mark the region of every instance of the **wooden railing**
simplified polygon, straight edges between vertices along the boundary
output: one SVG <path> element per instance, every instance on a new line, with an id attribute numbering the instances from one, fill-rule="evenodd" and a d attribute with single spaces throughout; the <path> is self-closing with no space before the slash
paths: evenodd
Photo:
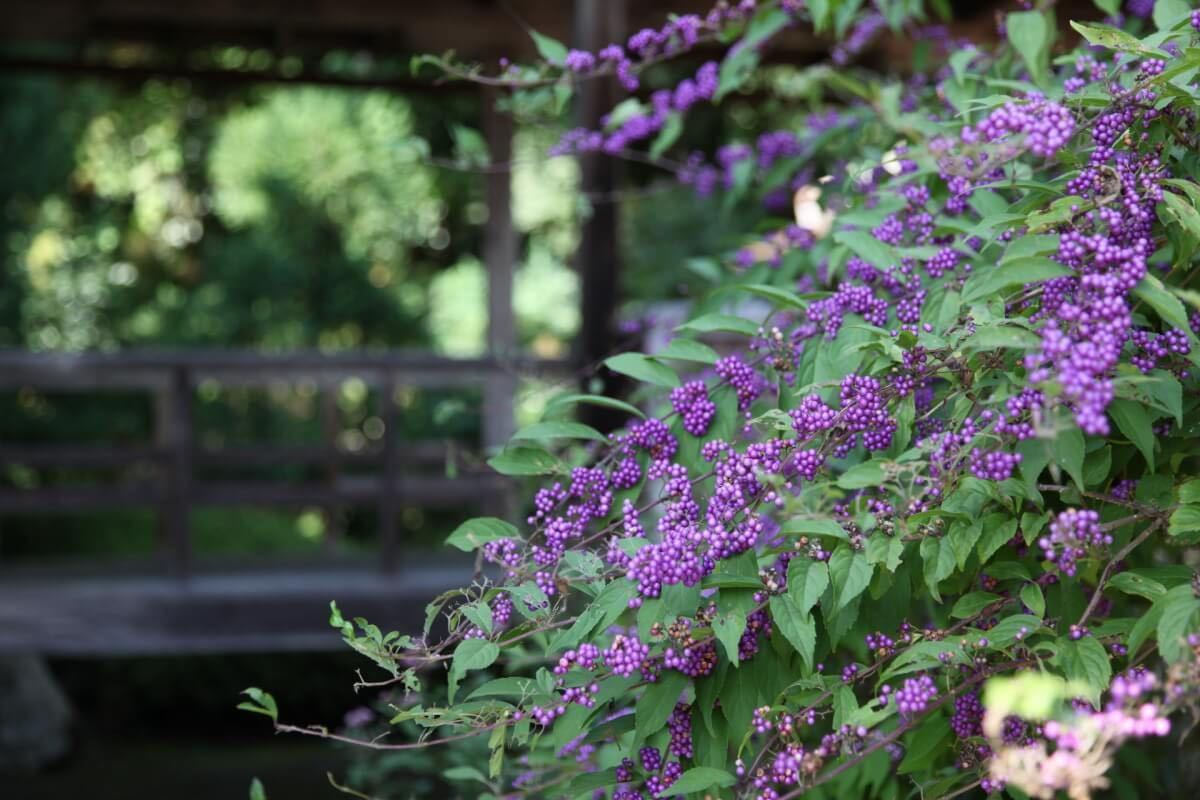
<path id="1" fill-rule="evenodd" d="M 503 508 L 509 492 L 508 482 L 473 461 L 451 478 L 445 474 L 446 443 L 430 440 L 405 441 L 399 436 L 400 412 L 394 397 L 401 386 L 428 389 L 477 386 L 483 393 L 480 451 L 502 443 L 512 431 L 514 394 L 519 375 L 563 376 L 566 362 L 480 359 L 459 360 L 411 353 L 355 353 L 343 354 L 180 351 L 74 355 L 0 352 L 0 392 L 26 387 L 39 391 L 143 390 L 153 398 L 154 430 L 152 440 L 139 444 L 21 443 L 0 441 L 0 465 L 50 469 L 66 467 L 103 468 L 127 472 L 136 465 L 147 465 L 147 476 L 113 484 L 45 485 L 34 488 L 0 488 L 0 514 L 72 512 L 105 508 L 149 507 L 157 512 L 160 547 L 171 574 L 187 576 L 193 567 L 189 512 L 201 506 L 268 506 L 324 508 L 374 507 L 378 521 L 379 562 L 385 573 L 396 569 L 400 555 L 397 520 L 400 507 L 481 507 L 494 513 Z M 305 444 L 257 444 L 213 448 L 197 443 L 194 408 L 197 386 L 211 380 L 223 386 L 255 387 L 308 383 L 322 389 L 321 442 Z M 372 388 L 382 432 L 375 444 L 353 451 L 341 446 L 333 389 L 347 378 L 357 378 Z M 320 477 L 297 482 L 263 479 L 204 480 L 197 474 L 203 470 L 279 466 L 307 466 Z"/>

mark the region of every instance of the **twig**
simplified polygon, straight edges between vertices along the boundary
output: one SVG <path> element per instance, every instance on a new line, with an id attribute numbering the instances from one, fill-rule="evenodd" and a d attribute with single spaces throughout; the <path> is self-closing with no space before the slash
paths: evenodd
<path id="1" fill-rule="evenodd" d="M 430 739 L 400 744 L 387 744 L 374 740 L 364 740 L 332 733 L 324 727 L 304 727 L 280 723 L 276 723 L 275 730 L 279 733 L 295 733 L 343 743 L 375 750 L 390 751 L 415 750 L 472 738 L 495 728 L 499 723 L 488 725 L 465 733 L 438 739 Z"/>
<path id="2" fill-rule="evenodd" d="M 973 782 L 960 788 L 949 794 L 941 796 L 935 800 L 951 800 L 964 794 L 980 786 L 982 782 L 982 779 L 978 779 Z"/>
<path id="3" fill-rule="evenodd" d="M 1164 517 L 1160 516 L 1157 520 L 1148 526 L 1145 530 L 1116 553 L 1107 564 L 1099 577 L 1096 588 L 1087 606 L 1076 624 L 1078 626 L 1083 626 L 1100 601 L 1105 586 L 1117 564 L 1120 562 L 1164 524 Z"/>

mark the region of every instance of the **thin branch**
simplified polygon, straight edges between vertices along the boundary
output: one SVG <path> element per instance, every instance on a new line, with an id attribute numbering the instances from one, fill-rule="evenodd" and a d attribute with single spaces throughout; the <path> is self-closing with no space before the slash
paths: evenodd
<path id="1" fill-rule="evenodd" d="M 326 728 L 317 726 L 307 727 L 276 723 L 275 730 L 279 733 L 295 733 L 339 742 L 369 749 L 385 751 L 396 751 L 421 749 L 471 738 L 492 730 L 501 723 L 496 723 L 472 730 L 465 733 L 438 739 L 430 739 L 400 744 L 387 744 L 374 740 L 364 740 L 332 733 Z"/>
<path id="2" fill-rule="evenodd" d="M 1076 624 L 1078 626 L 1083 626 L 1097 606 L 1099 602 L 1106 584 L 1117 564 L 1125 559 L 1130 553 L 1144 542 L 1157 530 L 1164 524 L 1165 518 L 1161 516 L 1150 525 L 1138 536 L 1132 540 L 1113 556 L 1106 565 L 1100 576 L 1095 590 L 1087 606 Z"/>

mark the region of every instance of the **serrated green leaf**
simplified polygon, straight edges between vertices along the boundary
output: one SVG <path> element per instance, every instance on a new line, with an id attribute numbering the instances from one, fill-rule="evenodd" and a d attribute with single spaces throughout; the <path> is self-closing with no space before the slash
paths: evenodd
<path id="1" fill-rule="evenodd" d="M 1183 537 L 1193 539 L 1200 530 L 1200 505 L 1184 505 L 1174 511 L 1169 519 L 1168 532 L 1169 536 L 1178 538 Z"/>
<path id="2" fill-rule="evenodd" d="M 920 551 L 923 561 L 923 573 L 927 587 L 936 602 L 941 602 L 939 587 L 940 582 L 952 574 L 955 567 L 955 558 L 952 546 L 942 538 L 927 537 L 921 540 Z"/>
<path id="3" fill-rule="evenodd" d="M 863 231 L 840 231 L 835 233 L 833 237 L 836 242 L 846 245 L 857 256 L 879 269 L 886 270 L 900 262 L 899 254 L 891 247 L 880 241 L 870 233 Z"/>
<path id="4" fill-rule="evenodd" d="M 529 476 L 554 474 L 564 471 L 564 466 L 559 459 L 541 448 L 522 446 L 509 446 L 496 456 L 488 459 L 487 463 L 494 471 L 507 476 Z"/>
<path id="5" fill-rule="evenodd" d="M 745 630 L 747 622 L 745 613 L 738 609 L 732 609 L 718 614 L 713 620 L 712 625 L 714 634 L 723 647 L 732 666 L 738 667 L 740 662 L 739 653 L 739 644 L 741 637 Z"/>
<path id="6" fill-rule="evenodd" d="M 1102 644 L 1093 636 L 1085 636 L 1076 641 L 1064 636 L 1058 639 L 1058 661 L 1068 681 L 1079 683 L 1081 688 L 1086 687 L 1086 697 L 1094 707 L 1099 707 L 1101 693 L 1107 689 L 1112 675 L 1112 667 L 1108 656 Z"/>
<path id="7" fill-rule="evenodd" d="M 562 406 L 572 404 L 583 404 L 599 406 L 621 411 L 640 418 L 645 419 L 645 415 L 641 410 L 630 404 L 620 400 L 600 395 L 586 394 L 571 394 L 557 397 L 547 405 L 547 410 L 555 409 Z"/>
<path id="8" fill-rule="evenodd" d="M 777 595 L 770 598 L 769 603 L 774 624 L 801 657 L 807 669 L 811 671 L 815 663 L 816 628 L 815 621 L 809 613 L 801 610 L 795 600 L 789 595 Z"/>
<path id="9" fill-rule="evenodd" d="M 681 383 L 675 372 L 663 364 L 641 353 L 631 352 L 610 357 L 604 361 L 605 366 L 615 372 L 626 375 L 640 381 L 665 388 L 677 388 Z"/>
<path id="10" fill-rule="evenodd" d="M 1146 275 L 1134 290 L 1134 295 L 1149 305 L 1156 311 L 1163 320 L 1173 326 L 1186 331 L 1190 330 L 1187 313 L 1180 300 L 1168 291 L 1159 279 L 1153 275 Z"/>
<path id="11" fill-rule="evenodd" d="M 1130 570 L 1113 575 L 1105 586 L 1115 589 L 1124 593 L 1142 597 L 1152 602 L 1156 601 L 1165 595 L 1167 591 L 1166 587 L 1158 581 L 1140 574 L 1135 570 Z"/>
<path id="12" fill-rule="evenodd" d="M 874 571 L 863 553 L 855 552 L 843 545 L 836 548 L 829 560 L 829 571 L 834 590 L 837 610 L 844 608 L 864 591 L 870 583 Z"/>
<path id="13" fill-rule="evenodd" d="M 963 299 L 967 302 L 973 302 L 993 295 L 1014 286 L 1019 286 L 1074 274 L 1073 270 L 1049 258 L 1038 256 L 1026 256 L 1007 260 L 995 267 L 975 271 L 963 289 Z M 1057 237 L 1037 237 L 1051 239 Z"/>
<path id="14" fill-rule="evenodd" d="M 719 357 L 716 351 L 706 345 L 691 339 L 675 338 L 661 351 L 656 354 L 656 358 L 700 363 L 710 365 L 715 364 Z"/>
<path id="15" fill-rule="evenodd" d="M 836 484 L 841 488 L 849 490 L 865 488 L 881 484 L 885 477 L 882 462 L 875 459 L 852 466 L 839 476 Z"/>
<path id="16" fill-rule="evenodd" d="M 543 440 L 566 439 L 580 439 L 606 442 L 607 438 L 603 434 L 591 427 L 581 423 L 565 421 L 545 421 L 526 426 L 517 431 L 512 438 L 516 440 Z"/>
<path id="17" fill-rule="evenodd" d="M 495 540 L 518 537 L 518 531 L 516 527 L 501 519 L 493 517 L 481 517 L 468 520 L 457 527 L 446 540 L 447 544 L 465 552 L 472 552 L 487 543 Z"/>
<path id="18" fill-rule="evenodd" d="M 1044 595 L 1040 586 L 1035 583 L 1029 583 L 1024 586 L 1020 593 L 1020 598 L 1025 607 L 1028 608 L 1033 615 L 1040 618 L 1044 617 L 1046 605 Z"/>
<path id="19" fill-rule="evenodd" d="M 736 782 L 736 778 L 726 771 L 709 767 L 695 767 L 683 773 L 675 783 L 671 784 L 669 792 L 672 796 L 700 792 L 709 792 L 715 787 L 726 787 L 731 786 Z"/>
<path id="20" fill-rule="evenodd" d="M 830 582 L 828 566 L 823 562 L 800 557 L 791 559 L 788 568 L 788 593 L 802 613 L 807 613 L 817 604 Z"/>
<path id="21" fill-rule="evenodd" d="M 1001 598 L 993 593 L 978 591 L 963 596 L 956 602 L 951 611 L 951 617 L 958 619 L 964 619 L 972 617 Z"/>
<path id="22" fill-rule="evenodd" d="M 648 685 L 636 702 L 635 712 L 636 722 L 635 728 L 637 740 L 641 742 L 664 727 L 688 681 L 687 677 L 677 671 L 665 671 L 656 682 Z"/>
<path id="23" fill-rule="evenodd" d="M 500 653 L 499 648 L 495 643 L 481 639 L 465 639 L 455 649 L 448 677 L 448 694 L 449 702 L 453 703 L 459 681 L 469 672 L 485 668 L 494 663 Z"/>
<path id="24" fill-rule="evenodd" d="M 1152 419 L 1141 405 L 1129 400 L 1118 398 L 1109 403 L 1108 413 L 1122 433 L 1135 445 L 1145 458 L 1151 472 L 1155 472 L 1155 438 Z"/>
<path id="25" fill-rule="evenodd" d="M 986 564 L 997 551 L 1011 540 L 1016 534 L 1018 523 L 1016 519 L 1006 518 L 1002 515 L 990 515 L 982 521 L 983 533 L 979 541 L 977 548 L 981 563 Z"/>
<path id="26" fill-rule="evenodd" d="M 1170 590 L 1154 605 L 1161 608 L 1161 615 L 1157 624 L 1157 636 L 1160 652 L 1169 663 L 1178 660 L 1184 651 L 1187 634 L 1194 632 L 1196 628 L 1194 621 L 1200 608 L 1200 599 L 1196 598 L 1191 586 L 1185 583 Z"/>
<path id="27" fill-rule="evenodd" d="M 792 518 L 783 522 L 780 528 L 780 532 L 786 534 L 827 536 L 843 541 L 848 541 L 849 537 L 844 528 L 836 521 L 829 519 L 816 519 Z"/>
<path id="28" fill-rule="evenodd" d="M 746 319 L 719 313 L 711 313 L 700 316 L 677 327 L 676 331 L 700 333 L 719 332 L 734 333 L 749 336 L 757 335 L 760 326 L 756 323 Z"/>
<path id="29" fill-rule="evenodd" d="M 542 59 L 553 65 L 562 66 L 565 62 L 568 51 L 567 47 L 559 41 L 531 29 L 529 32 Z"/>

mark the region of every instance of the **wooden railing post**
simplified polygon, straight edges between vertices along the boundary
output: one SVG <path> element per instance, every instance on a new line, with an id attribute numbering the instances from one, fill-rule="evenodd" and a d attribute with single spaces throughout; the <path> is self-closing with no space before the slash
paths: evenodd
<path id="1" fill-rule="evenodd" d="M 483 444 L 486 449 L 504 444 L 513 433 L 514 419 L 513 409 L 516 381 L 503 365 L 516 354 L 515 316 L 513 306 L 513 282 L 519 247 L 518 236 L 513 224 L 511 202 L 511 173 L 507 166 L 512 160 L 513 121 L 511 116 L 496 109 L 499 92 L 489 89 L 482 94 L 483 127 L 492 163 L 500 168 L 488 172 L 486 191 L 488 218 L 484 233 L 484 258 L 488 279 L 488 355 L 492 365 L 485 378 L 483 428 Z"/>
<path id="2" fill-rule="evenodd" d="M 379 414 L 383 425 L 382 448 L 382 473 L 377 509 L 381 568 L 384 572 L 393 573 L 398 567 L 399 549 L 397 519 L 399 509 L 400 471 L 400 435 L 396 403 L 397 379 L 393 372 L 387 371 L 382 381 Z"/>
<path id="3" fill-rule="evenodd" d="M 189 370 L 183 366 L 175 366 L 170 373 L 170 379 L 165 398 L 165 415 L 161 422 L 165 424 L 165 430 L 160 431 L 159 436 L 168 447 L 166 507 L 162 511 L 168 549 L 168 567 L 172 574 L 180 578 L 187 578 L 191 569 L 190 517 L 194 439 L 191 378 Z"/>
<path id="4" fill-rule="evenodd" d="M 323 467 L 323 480 L 332 493 L 336 493 L 341 471 L 341 461 L 338 445 L 338 435 L 341 427 L 337 401 L 338 385 L 336 381 L 329 380 L 318 384 L 320 411 L 321 439 L 326 451 Z M 341 538 L 341 507 L 330 504 L 321 509 L 325 524 L 321 543 L 327 549 L 332 549 Z"/>

